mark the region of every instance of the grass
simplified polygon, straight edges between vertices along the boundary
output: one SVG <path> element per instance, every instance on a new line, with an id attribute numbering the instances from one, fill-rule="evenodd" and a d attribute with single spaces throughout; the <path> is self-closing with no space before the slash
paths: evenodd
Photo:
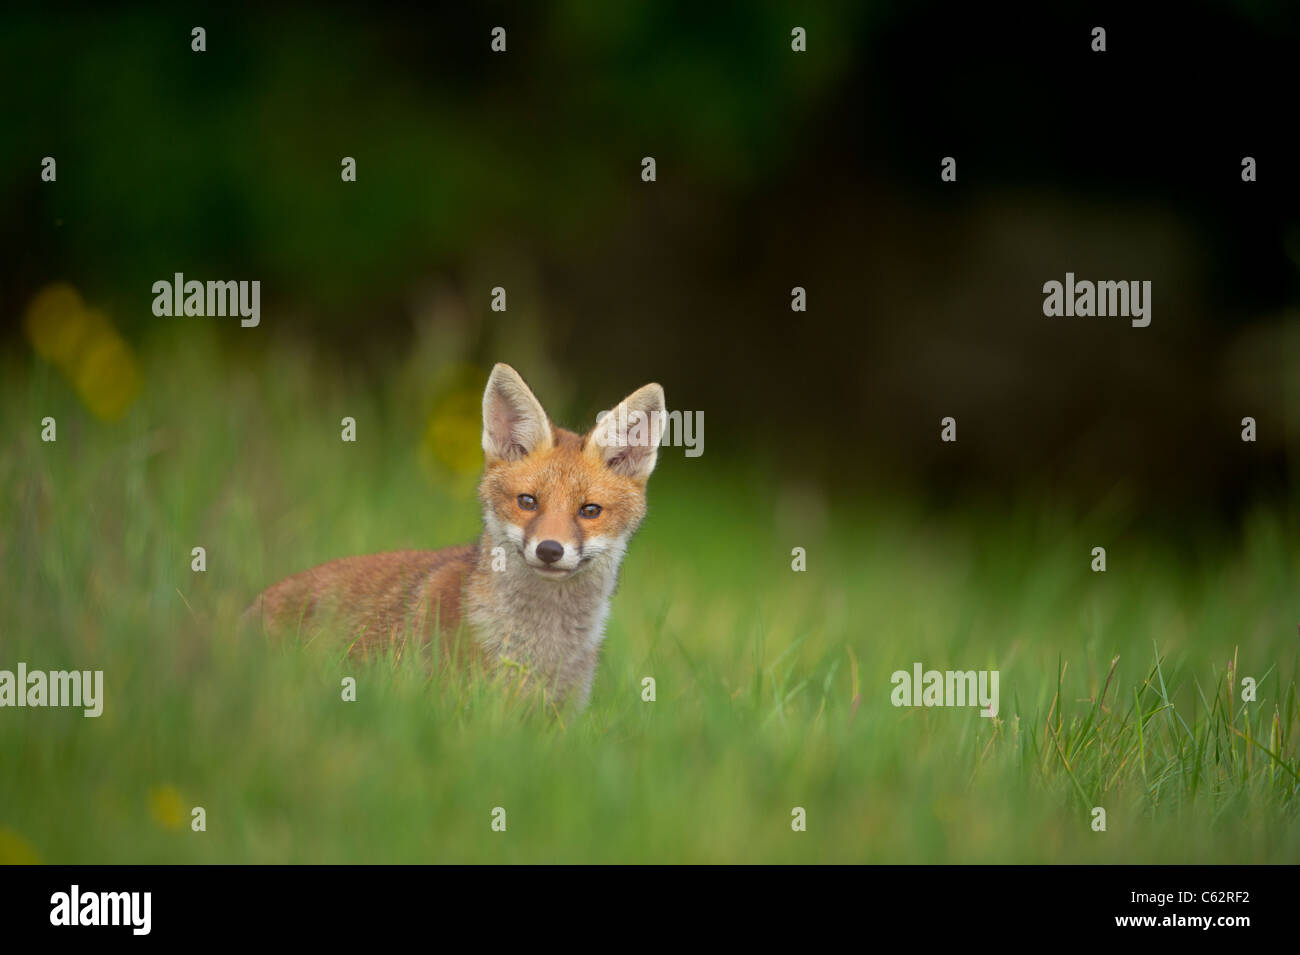
<path id="1" fill-rule="evenodd" d="M 145 393 L 122 422 L 94 419 L 54 370 L 23 355 L 3 359 L 0 527 L 0 667 L 104 669 L 107 702 L 99 720 L 61 709 L 0 709 L 0 862 L 585 862 L 1290 862 L 1300 858 L 1295 525 L 1288 511 L 1260 507 L 1235 527 L 1166 540 L 1118 497 L 1084 513 L 1047 501 L 932 508 L 906 496 L 845 486 L 829 496 L 746 470 L 744 463 L 667 451 L 651 484 L 651 513 L 629 552 L 589 710 L 577 720 L 532 713 L 491 682 L 429 672 L 413 654 L 353 666 L 322 638 L 305 647 L 236 639 L 235 618 L 259 588 L 296 569 L 342 554 L 470 541 L 478 530 L 472 479 L 429 470 L 417 450 L 428 410 L 417 367 L 399 368 L 381 390 L 283 348 L 266 357 L 229 358 L 195 325 L 140 356 Z M 996 721 L 969 709 L 892 706 L 890 675 L 919 661 L 928 669 L 998 669 L 1002 707 Z M 339 441 L 341 416 L 357 417 L 359 442 Z M 58 443 L 39 441 L 39 420 L 57 417 Z M 1090 549 L 1107 546 L 1109 571 L 1092 574 Z M 357 678 L 357 703 L 341 701 L 342 677 Z M 206 547 L 207 572 L 191 572 L 191 548 Z M 807 548 L 807 572 L 791 571 L 792 547 Z M 190 831 L 193 806 L 206 809 L 206 832 Z M 807 832 L 791 831 L 792 808 L 807 810 Z M 1091 830 L 1093 806 L 1106 809 L 1106 832 Z M 1256 701 L 1242 701 L 1242 678 L 1257 680 Z M 493 808 L 506 809 L 507 831 L 491 830 Z M 643 678 L 656 680 L 656 701 L 642 701 Z"/>

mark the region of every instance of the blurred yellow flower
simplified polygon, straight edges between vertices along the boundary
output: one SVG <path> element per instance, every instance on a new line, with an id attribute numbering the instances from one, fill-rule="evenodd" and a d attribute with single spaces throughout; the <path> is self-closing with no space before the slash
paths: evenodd
<path id="1" fill-rule="evenodd" d="M 57 283 L 45 287 L 33 297 L 26 312 L 25 325 L 29 338 L 36 352 L 44 358 L 60 366 L 67 364 L 74 358 L 88 330 L 84 314 L 84 306 L 80 296 L 72 287 L 64 283 Z"/>
<path id="2" fill-rule="evenodd" d="M 487 374 L 473 365 L 464 365 L 452 369 L 434 401 L 422 442 L 422 457 L 437 468 L 450 471 L 457 476 L 476 475 L 482 467 L 482 386 Z"/>
<path id="3" fill-rule="evenodd" d="M 86 307 L 77 291 L 66 283 L 55 283 L 42 288 L 29 303 L 24 320 L 25 330 L 36 353 L 54 365 L 70 383 L 89 410 L 100 419 L 120 419 L 140 392 L 141 378 L 136 359 L 130 346 L 116 331 L 103 311 Z"/>
<path id="4" fill-rule="evenodd" d="M 154 822 L 163 828 L 176 829 L 181 827 L 186 814 L 183 797 L 176 787 L 168 784 L 151 788 L 149 792 L 149 811 Z"/>
<path id="5" fill-rule="evenodd" d="M 12 830 L 0 826 L 0 865 L 33 865 L 40 864 L 40 859 L 34 847 Z"/>

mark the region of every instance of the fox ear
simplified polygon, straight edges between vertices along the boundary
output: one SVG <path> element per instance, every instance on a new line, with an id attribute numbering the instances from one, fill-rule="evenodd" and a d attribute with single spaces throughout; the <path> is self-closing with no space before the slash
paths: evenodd
<path id="1" fill-rule="evenodd" d="M 482 446 L 488 460 L 512 461 L 521 459 L 535 451 L 550 448 L 552 444 L 551 426 L 545 412 L 537 398 L 514 369 L 503 363 L 497 363 L 491 372 L 483 397 L 483 423 Z"/>
<path id="2" fill-rule="evenodd" d="M 665 427 L 666 411 L 664 391 L 658 383 L 652 383 L 644 386 L 631 394 L 613 409 L 598 416 L 597 424 L 586 440 L 585 452 L 617 473 L 644 483 L 653 471 L 657 460 L 657 450 Z"/>

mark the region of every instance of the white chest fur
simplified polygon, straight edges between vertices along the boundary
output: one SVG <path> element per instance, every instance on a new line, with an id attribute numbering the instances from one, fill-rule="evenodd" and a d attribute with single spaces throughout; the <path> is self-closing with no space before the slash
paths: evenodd
<path id="1" fill-rule="evenodd" d="M 504 570 L 480 570 L 477 585 L 469 595 L 467 619 L 474 636 L 490 657 L 511 661 L 545 682 L 557 703 L 571 698 L 584 707 L 589 695 L 623 549 L 614 547 L 600 554 L 571 577 L 559 580 L 544 579 L 528 567 L 514 548 L 506 544 Z"/>

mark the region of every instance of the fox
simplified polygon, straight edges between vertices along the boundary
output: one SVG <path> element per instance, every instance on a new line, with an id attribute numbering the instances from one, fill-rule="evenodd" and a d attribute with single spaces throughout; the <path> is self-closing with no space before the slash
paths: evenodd
<path id="1" fill-rule="evenodd" d="M 319 624 L 351 640 L 348 656 L 359 657 L 404 644 L 413 632 L 426 646 L 437 636 L 466 635 L 460 662 L 475 658 L 491 672 L 508 660 L 536 678 L 556 707 L 573 704 L 580 713 L 588 704 L 610 607 L 629 542 L 645 518 L 647 482 L 655 467 L 666 409 L 663 387 L 654 382 L 632 392 L 583 435 L 553 425 L 538 399 L 514 367 L 498 362 L 488 377 L 482 401 L 483 472 L 478 491 L 483 530 L 475 543 L 436 550 L 403 550 L 337 559 L 290 576 L 262 591 L 244 614 L 245 623 L 259 623 L 269 636 Z"/>

